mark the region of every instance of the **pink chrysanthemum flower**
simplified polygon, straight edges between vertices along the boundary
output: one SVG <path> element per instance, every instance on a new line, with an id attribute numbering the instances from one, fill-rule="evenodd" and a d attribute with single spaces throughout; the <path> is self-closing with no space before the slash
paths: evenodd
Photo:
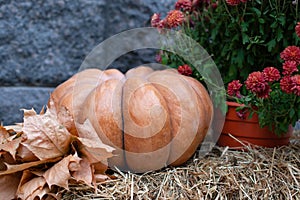
<path id="1" fill-rule="evenodd" d="M 154 13 L 152 17 L 151 18 L 151 26 L 154 27 L 158 27 L 161 20 L 160 18 L 160 14 Z"/>
<path id="2" fill-rule="evenodd" d="M 285 61 L 293 61 L 297 62 L 298 65 L 300 62 L 300 48 L 296 46 L 289 46 L 285 48 L 280 54 L 281 59 L 283 59 Z"/>
<path id="3" fill-rule="evenodd" d="M 273 67 L 267 67 L 263 70 L 263 74 L 266 81 L 271 82 L 276 81 L 280 79 L 280 74 L 279 70 Z"/>
<path id="4" fill-rule="evenodd" d="M 240 89 L 242 86 L 242 85 L 239 80 L 234 80 L 228 84 L 227 90 L 227 94 L 231 96 L 235 96 L 239 98 L 241 97 L 240 90 Z"/>
<path id="5" fill-rule="evenodd" d="M 285 61 L 283 64 L 283 74 L 286 75 L 291 75 L 295 72 L 298 72 L 297 63 L 296 61 Z"/>
<path id="6" fill-rule="evenodd" d="M 245 82 L 246 88 L 256 95 L 261 98 L 268 98 L 271 91 L 270 87 L 267 82 L 265 78 L 263 73 L 261 72 L 252 72 L 248 77 L 246 81 Z"/>
<path id="7" fill-rule="evenodd" d="M 295 95 L 300 96 L 300 75 L 298 74 L 291 77 L 292 86 L 291 89 L 292 93 L 297 94 Z"/>
<path id="8" fill-rule="evenodd" d="M 190 76 L 192 74 L 192 70 L 190 66 L 186 64 L 183 65 L 178 67 L 178 72 L 183 75 Z"/>
<path id="9" fill-rule="evenodd" d="M 298 22 L 295 28 L 295 31 L 298 37 L 300 38 L 300 22 Z"/>
<path id="10" fill-rule="evenodd" d="M 175 5 L 175 9 L 178 10 L 187 11 L 191 11 L 192 9 L 192 4 L 191 0 L 178 0 Z"/>
<path id="11" fill-rule="evenodd" d="M 168 14 L 165 20 L 166 25 L 170 28 L 173 28 L 177 27 L 183 23 L 184 19 L 184 15 L 181 11 L 177 10 L 173 10 L 169 12 L 168 13 Z"/>
<path id="12" fill-rule="evenodd" d="M 291 94 L 292 92 L 292 88 L 293 86 L 292 81 L 290 76 L 284 76 L 280 81 L 280 87 L 282 91 L 288 94 Z"/>

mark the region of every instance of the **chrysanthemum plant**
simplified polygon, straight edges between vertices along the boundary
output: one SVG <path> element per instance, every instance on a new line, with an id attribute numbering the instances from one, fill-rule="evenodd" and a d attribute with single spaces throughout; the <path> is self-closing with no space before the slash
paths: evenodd
<path id="1" fill-rule="evenodd" d="M 234 80 L 228 84 L 227 91 L 230 100 L 243 104 L 238 108 L 237 113 L 241 118 L 245 117 L 245 112 L 250 112 L 249 118 L 251 118 L 254 112 L 258 114 L 259 123 L 261 127 L 267 126 L 278 135 L 287 133 L 290 125 L 294 126 L 300 117 L 300 76 L 299 72 L 300 62 L 300 48 L 296 46 L 289 46 L 283 50 L 280 56 L 283 61 L 281 72 L 277 68 L 271 67 L 267 67 L 260 71 L 256 71 L 249 74 L 243 85 L 239 80 Z M 300 22 L 296 30 L 300 31 Z M 300 38 L 300 32 L 298 32 L 299 36 Z"/>
<path id="2" fill-rule="evenodd" d="M 169 12 L 164 19 L 160 14 L 156 13 L 152 16 L 151 23 L 153 27 L 174 29 L 186 34 L 192 38 L 205 48 L 212 57 L 220 71 L 223 77 L 223 82 L 228 83 L 232 80 L 237 79 L 244 81 L 251 72 L 261 70 L 266 66 L 279 66 L 281 62 L 280 60 L 279 53 L 290 44 L 300 45 L 300 41 L 294 32 L 294 28 L 297 22 L 300 21 L 300 11 L 299 0 L 218 0 L 178 0 L 175 4 L 174 9 Z M 167 52 L 161 52 L 158 60 L 165 64 L 175 68 L 188 63 L 180 57 Z M 191 67 L 193 72 L 192 76 L 196 78 L 201 77 L 192 65 Z"/>
<path id="3" fill-rule="evenodd" d="M 300 48 L 296 45 L 300 44 L 299 0 L 274 0 L 270 1 L 252 0 L 178 0 L 175 5 L 175 9 L 170 11 L 164 19 L 156 12 L 151 19 L 151 25 L 159 29 L 164 28 L 174 29 L 185 33 L 204 47 L 213 58 L 223 77 L 225 83 L 230 82 L 227 89 L 228 99 L 242 104 L 237 113 L 243 118 L 245 112 L 250 112 L 249 118 L 257 112 L 261 128 L 267 126 L 278 135 L 287 133 L 290 125 L 294 126 L 300 117 L 300 77 L 299 73 L 300 59 Z M 194 67 L 178 56 L 168 52 L 160 51 L 156 59 L 162 63 L 178 69 L 179 73 L 202 80 L 201 76 Z M 287 46 L 294 43 L 295 46 Z"/>

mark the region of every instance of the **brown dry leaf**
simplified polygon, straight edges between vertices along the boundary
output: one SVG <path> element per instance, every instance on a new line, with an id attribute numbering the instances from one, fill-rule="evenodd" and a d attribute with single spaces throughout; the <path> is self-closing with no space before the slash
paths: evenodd
<path id="1" fill-rule="evenodd" d="M 0 126 L 0 144 L 4 143 L 5 142 L 7 138 L 9 138 L 10 135 L 9 134 L 6 129 L 2 126 Z"/>
<path id="2" fill-rule="evenodd" d="M 77 181 L 82 181 L 86 184 L 91 186 L 91 184 L 93 180 L 93 176 L 91 166 L 87 159 L 85 158 L 83 158 L 80 162 L 80 168 L 72 173 L 72 177 Z"/>
<path id="3" fill-rule="evenodd" d="M 57 119 L 56 114 L 52 112 L 48 109 L 45 114 L 41 115 L 37 115 L 33 109 L 31 110 L 24 110 L 24 119 L 23 130 L 25 137 L 28 139 L 22 143 L 25 146 L 36 156 L 41 160 L 59 157 L 66 154 L 69 151 L 71 139 L 71 135 L 64 126 L 60 125 Z"/>
<path id="4" fill-rule="evenodd" d="M 56 162 L 62 158 L 59 157 L 57 158 L 55 158 L 44 160 L 35 161 L 27 163 L 18 164 L 12 165 L 6 163 L 4 164 L 8 167 L 7 168 L 5 171 L 1 171 L 0 174 L 0 176 L 3 175 L 11 174 L 17 172 L 22 171 L 29 168 L 43 164 L 47 163 L 51 163 Z"/>
<path id="5" fill-rule="evenodd" d="M 71 166 L 75 164 L 80 165 L 79 163 L 81 159 L 76 155 L 70 155 L 66 157 L 46 171 L 44 175 L 43 176 L 46 180 L 46 181 L 50 188 L 51 188 L 52 185 L 56 185 L 62 187 L 66 189 L 68 189 L 68 182 L 71 177 L 69 166 L 71 163 Z"/>
<path id="6" fill-rule="evenodd" d="M 111 179 L 108 175 L 100 174 L 94 174 L 95 180 L 97 182 L 103 182 L 108 180 Z"/>
<path id="7" fill-rule="evenodd" d="M 17 153 L 18 161 L 21 162 L 30 162 L 39 160 L 29 149 L 22 144 L 21 143 L 18 149 L 17 148 Z"/>
<path id="8" fill-rule="evenodd" d="M 15 173 L 13 174 L 12 174 L 0 176 L 0 199 L 11 199 L 15 198 L 18 187 L 21 177 L 21 173 Z"/>
<path id="9" fill-rule="evenodd" d="M 76 126 L 81 134 L 79 135 L 81 136 L 76 139 L 80 142 L 79 148 L 79 152 L 83 154 L 89 161 L 92 164 L 96 163 L 101 162 L 107 163 L 107 159 L 113 156 L 112 151 L 116 149 L 108 145 L 104 144 L 98 136 L 97 133 L 91 124 L 87 119 L 82 125 L 78 124 Z"/>
<path id="10" fill-rule="evenodd" d="M 10 154 L 15 160 L 16 153 L 19 146 L 23 139 L 24 138 L 20 137 L 18 138 L 17 138 L 11 141 L 5 142 L 2 144 L 0 144 L 0 151 L 2 150 L 10 153 Z"/>
<path id="11" fill-rule="evenodd" d="M 73 115 L 70 112 L 66 107 L 62 106 L 57 110 L 56 111 L 56 106 L 55 106 L 53 101 L 53 97 L 51 96 L 49 100 L 49 107 L 46 109 L 49 110 L 57 116 L 57 119 L 60 123 L 61 124 L 65 125 L 65 127 L 72 127 L 74 123 Z"/>
<path id="12" fill-rule="evenodd" d="M 80 153 L 81 153 L 88 159 L 91 164 L 101 162 L 107 162 L 107 159 L 113 156 L 112 151 L 115 149 L 102 143 L 96 142 L 95 141 L 83 138 L 78 138 L 81 144 L 79 148 Z"/>
<path id="13" fill-rule="evenodd" d="M 22 186 L 19 187 L 17 195 L 19 199 L 20 198 L 25 200 L 26 199 L 34 199 L 37 197 L 42 197 L 50 191 L 46 184 L 46 179 L 45 181 L 44 177 L 35 177 L 22 185 Z"/>
<path id="14" fill-rule="evenodd" d="M 4 127 L 10 135 L 12 135 L 17 134 L 17 135 L 22 133 L 22 131 L 23 123 L 16 123 L 16 124 L 8 126 L 4 126 Z"/>

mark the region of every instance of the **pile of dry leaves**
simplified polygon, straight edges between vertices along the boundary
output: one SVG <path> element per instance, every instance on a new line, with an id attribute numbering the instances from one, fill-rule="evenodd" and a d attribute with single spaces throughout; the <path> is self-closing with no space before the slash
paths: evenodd
<path id="1" fill-rule="evenodd" d="M 69 183 L 83 183 L 89 186 L 95 185 L 93 183 L 110 178 L 105 175 L 107 158 L 111 157 L 114 149 L 102 143 L 93 129 L 85 123 L 77 128 L 84 129 L 85 136 L 78 137 L 70 134 L 66 129 L 58 123 L 56 111 L 48 109 L 45 113 L 38 114 L 33 110 L 24 110 L 24 119 L 23 123 L 17 126 L 13 126 L 12 129 L 0 126 L 0 199 L 34 199 L 38 197 L 41 199 L 58 199 L 57 191 L 63 188 L 68 189 Z"/>

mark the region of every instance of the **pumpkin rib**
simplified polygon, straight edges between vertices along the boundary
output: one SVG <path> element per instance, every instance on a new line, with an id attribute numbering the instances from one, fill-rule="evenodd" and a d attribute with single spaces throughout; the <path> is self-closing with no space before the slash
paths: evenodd
<path id="1" fill-rule="evenodd" d="M 178 166 L 183 163 L 185 162 L 194 154 L 198 147 L 201 142 L 203 141 L 208 129 L 207 121 L 208 120 L 204 120 L 206 117 L 205 116 L 206 110 L 202 100 L 197 94 L 193 87 L 190 84 L 190 86 L 194 91 L 194 93 L 197 99 L 197 107 L 199 114 L 199 119 L 204 119 L 203 123 L 201 125 L 201 122 L 202 120 L 199 121 L 199 123 L 196 135 L 195 135 L 191 144 L 190 145 L 182 155 L 177 160 L 170 164 L 173 166 Z"/>
<path id="2" fill-rule="evenodd" d="M 157 89 L 147 81 L 140 77 L 136 77 L 129 79 L 124 83 L 123 108 L 124 130 L 124 137 L 126 156 L 126 161 L 129 169 L 138 172 L 148 171 L 152 169 L 158 169 L 166 165 L 168 157 L 169 148 L 165 147 L 169 142 L 171 138 L 170 133 L 170 126 L 168 122 L 169 116 L 166 110 L 166 103 Z M 143 123 L 139 126 L 130 116 L 130 112 L 133 108 L 137 117 L 140 116 L 140 120 L 145 120 L 151 124 Z M 151 159 L 151 162 L 146 163 Z M 156 115 L 161 117 L 155 117 Z M 159 119 L 163 119 L 163 122 Z"/>
<path id="3" fill-rule="evenodd" d="M 213 105 L 209 95 L 206 89 L 201 83 L 194 79 L 190 77 L 184 77 L 185 80 L 189 82 L 189 83 L 196 93 L 198 97 L 202 99 L 203 103 L 204 104 L 205 104 L 204 108 L 209 116 L 210 117 L 206 119 L 210 120 L 207 122 L 211 125 L 213 118 Z"/>
<path id="4" fill-rule="evenodd" d="M 171 145 L 172 150 L 169 157 L 168 162 L 169 164 L 174 162 L 185 155 L 185 153 L 188 149 L 187 144 L 181 142 L 185 140 L 188 144 L 192 144 L 194 138 L 190 138 L 189 139 L 189 135 L 197 132 L 199 124 L 199 119 L 198 114 L 195 110 L 196 106 L 197 97 L 190 85 L 183 79 L 182 80 L 182 75 L 177 74 L 173 72 L 169 72 L 165 73 L 164 72 L 156 71 L 147 78 L 152 82 L 158 83 L 158 85 L 164 85 L 170 90 L 167 94 L 163 95 L 167 100 L 171 116 L 171 120 L 173 120 L 172 133 L 173 139 Z M 174 104 L 174 97 L 171 97 L 170 91 L 178 97 L 179 97 L 179 107 L 178 109 L 182 111 L 179 117 L 175 112 L 178 105 Z M 180 122 L 173 121 L 177 118 L 179 118 Z M 175 81 L 178 84 L 173 85 Z M 192 137 L 196 137 L 196 134 L 192 136 Z M 196 124 L 194 123 L 196 119 Z M 187 135 L 187 137 L 184 136 Z"/>

